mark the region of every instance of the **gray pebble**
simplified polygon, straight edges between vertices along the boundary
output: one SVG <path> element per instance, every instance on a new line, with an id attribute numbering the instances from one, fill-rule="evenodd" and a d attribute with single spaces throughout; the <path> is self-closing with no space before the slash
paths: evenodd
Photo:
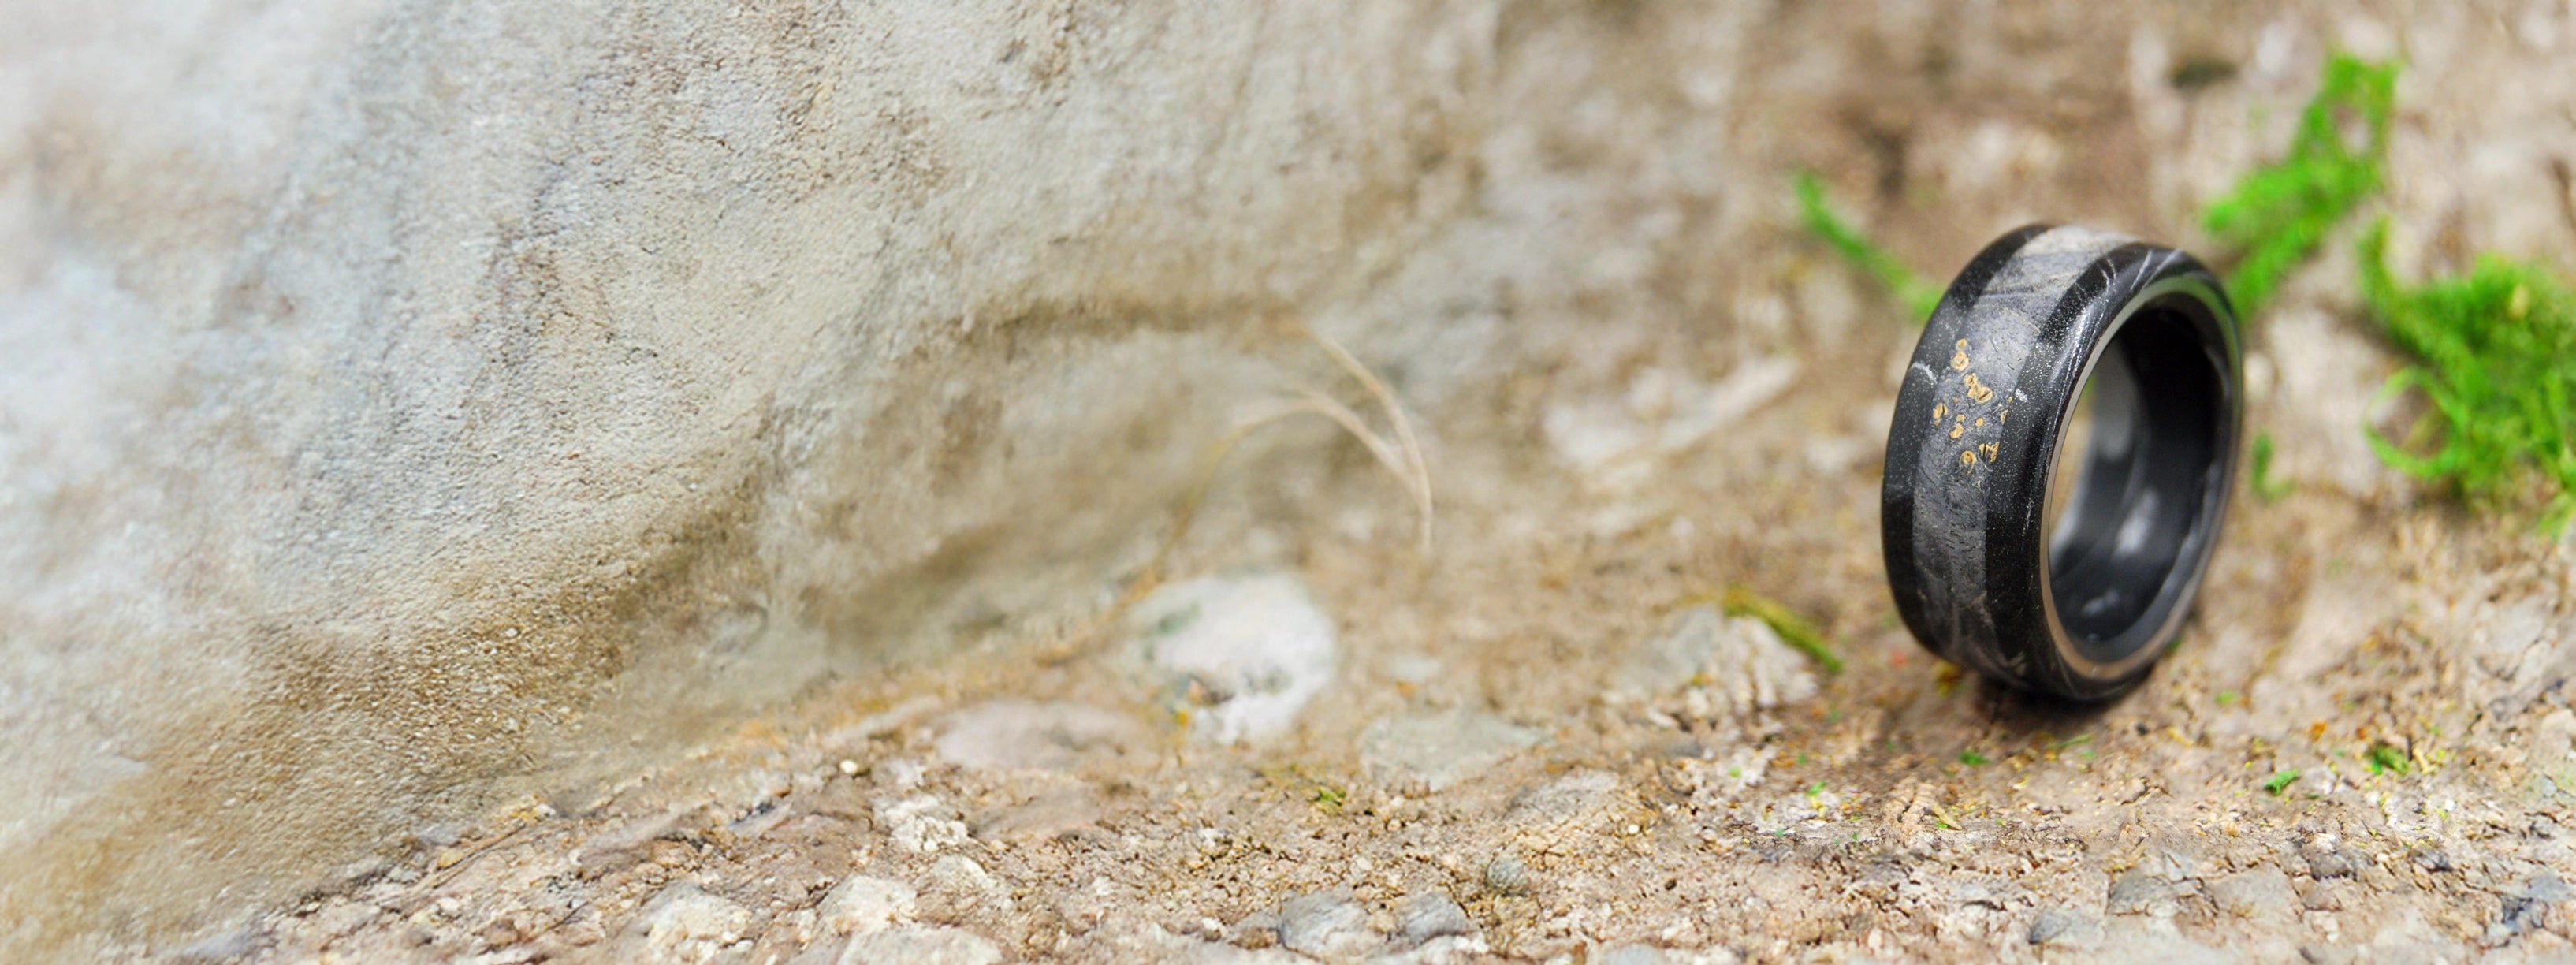
<path id="1" fill-rule="evenodd" d="M 2071 939 L 2087 922 L 2082 914 L 2071 909 L 2052 907 L 2041 911 L 2028 932 L 2027 941 L 2033 945 L 2042 945 L 2063 939 Z"/>
<path id="2" fill-rule="evenodd" d="M 2110 887 L 2106 900 L 2106 912 L 2115 915 L 2145 914 L 2167 917 L 2176 912 L 2175 900 L 2184 892 L 2185 888 L 2161 874 L 2142 869 L 2133 869 L 2122 874 Z"/>
<path id="3" fill-rule="evenodd" d="M 1428 892 L 1409 896 L 1402 900 L 1397 907 L 1398 930 L 1406 944 L 1417 946 L 1437 938 L 1453 936 L 1470 936 L 1476 933 L 1477 927 L 1457 902 L 1444 892 Z"/>
<path id="4" fill-rule="evenodd" d="M 1283 947 L 1315 957 L 1330 960 L 1355 956 L 1376 945 L 1379 938 L 1368 928 L 1366 912 L 1343 889 L 1301 895 L 1284 902 L 1279 914 L 1278 934 Z"/>
<path id="5" fill-rule="evenodd" d="M 2242 917 L 2291 914 L 2297 907 L 2299 899 L 2287 875 L 2276 867 L 2263 866 L 2212 880 L 2208 884 L 2208 894 L 2221 911 Z"/>
<path id="6" fill-rule="evenodd" d="M 2342 853 L 2329 851 L 2306 855 L 2312 877 L 2326 879 L 2350 877 L 2356 873 L 2357 868 L 2350 856 Z"/>
<path id="7" fill-rule="evenodd" d="M 2339 845 L 2331 835 L 2318 835 L 2301 846 L 2301 855 L 2307 863 L 2312 877 L 2321 880 L 2350 877 L 2356 874 L 2362 865 L 2366 863 L 2366 858 L 2353 850 Z"/>
<path id="8" fill-rule="evenodd" d="M 1517 896 L 1528 893 L 1532 884 L 1532 875 L 1530 870 L 1521 860 L 1509 855 L 1502 855 L 1494 858 L 1484 866 L 1482 877 L 1485 888 L 1496 894 Z"/>
<path id="9" fill-rule="evenodd" d="M 2532 931 L 2550 928 L 2554 907 L 2576 897 L 2576 889 L 2571 889 L 2551 873 L 2544 871 L 2534 877 L 2519 893 L 2501 898 L 2498 920 L 2487 928 L 2487 937 L 2490 942 L 2499 944 Z M 2556 909 L 2563 917 L 2565 909 Z"/>

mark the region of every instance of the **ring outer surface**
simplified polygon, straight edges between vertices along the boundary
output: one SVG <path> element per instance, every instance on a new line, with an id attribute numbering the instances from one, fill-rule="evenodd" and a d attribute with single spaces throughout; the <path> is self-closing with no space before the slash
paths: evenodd
<path id="1" fill-rule="evenodd" d="M 2224 511 L 2242 433 L 2242 351 L 2234 315 L 2215 276 L 2189 254 L 2086 228 L 2033 225 L 2005 234 L 1974 257 L 1945 291 L 1908 366 L 1891 424 L 1882 491 L 1882 538 L 1891 589 L 1900 615 L 1917 640 L 1944 659 L 2021 688 L 2087 701 L 2114 697 L 2141 681 L 2177 633 L 2206 567 Z M 2079 388 L 2118 326 L 2148 301 L 2191 298 L 2204 308 L 2204 347 L 2218 371 L 2223 438 L 2203 490 L 2199 541 L 2185 548 L 2172 600 L 2150 613 L 2163 624 L 2137 649 L 2106 666 L 2079 657 L 2054 614 L 2046 583 L 2045 522 L 2048 476 Z"/>

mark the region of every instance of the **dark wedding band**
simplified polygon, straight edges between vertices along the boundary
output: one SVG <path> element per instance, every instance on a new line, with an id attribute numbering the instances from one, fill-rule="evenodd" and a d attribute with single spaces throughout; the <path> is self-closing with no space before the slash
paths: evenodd
<path id="1" fill-rule="evenodd" d="M 2032 226 L 2009 233 L 1980 252 L 1952 283 L 1929 322 L 1905 376 L 1889 435 L 1882 496 L 1884 557 L 1898 610 L 1918 641 L 1945 659 L 2016 686 L 2079 700 L 2107 699 L 2137 684 L 2176 637 L 2206 568 L 2226 506 L 2242 429 L 2241 350 L 2234 315 L 2214 275 L 2187 253 L 2081 227 Z M 2081 459 L 2062 511 L 2048 512 L 2061 445 Z M 2070 441 L 2081 399 L 2090 392 L 2089 441 Z"/>

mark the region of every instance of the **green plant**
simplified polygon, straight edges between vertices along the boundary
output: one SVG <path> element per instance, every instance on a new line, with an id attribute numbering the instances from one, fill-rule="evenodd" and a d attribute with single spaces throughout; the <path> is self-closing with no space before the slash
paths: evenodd
<path id="1" fill-rule="evenodd" d="M 2385 266 L 2385 221 L 2367 232 L 2361 243 L 2361 295 L 2392 341 L 2417 361 L 2388 380 L 2382 399 L 2410 391 L 2421 393 L 2431 410 L 2395 441 L 2366 426 L 2372 447 L 2384 461 L 2482 510 L 2536 504 L 2541 527 L 2555 535 L 2576 518 L 2576 287 L 2546 268 L 2487 254 L 2467 273 L 2407 286 L 2396 281 Z M 2266 306 L 2286 277 L 2312 256 L 2332 230 L 2381 188 L 2399 66 L 2336 54 L 2326 64 L 2318 92 L 2303 108 L 2290 148 L 2280 160 L 2250 172 L 2204 211 L 2204 226 L 2239 254 L 2225 284 L 2240 316 L 2250 320 Z M 1796 179 L 1797 198 L 1805 226 L 1855 265 L 1878 279 L 1921 317 L 1928 317 L 1941 293 L 1830 210 L 1821 180 L 1809 171 Z M 2261 500 L 2277 499 L 2292 487 L 2272 475 L 2274 444 L 2268 434 L 2257 434 L 2250 449 L 2250 490 Z"/>
<path id="2" fill-rule="evenodd" d="M 2273 502 L 2288 494 L 2294 487 L 2289 481 L 2275 478 L 2272 473 L 2275 443 L 2269 433 L 2257 433 L 2251 443 L 2248 485 L 2251 492 L 2264 502 Z"/>
<path id="3" fill-rule="evenodd" d="M 2339 53 L 2327 62 L 2319 92 L 2305 107 L 2287 154 L 2279 161 L 2249 173 L 2205 210 L 2204 225 L 2210 233 L 2242 253 L 2226 283 L 2239 316 L 2253 318 L 2266 304 L 2282 282 L 2317 250 L 2333 227 L 2382 186 L 2384 158 L 2394 103 L 2395 63 L 2372 63 Z M 2358 145 L 2347 136 L 2348 128 L 2357 123 L 2362 128 Z"/>
<path id="4" fill-rule="evenodd" d="M 2431 409 L 2398 441 L 2365 427 L 2381 459 L 2402 471 L 2443 486 L 2466 502 L 2490 508 L 2537 502 L 2542 526 L 2555 534 L 2576 514 L 2576 294 L 2554 273 L 2533 265 L 2486 254 L 2466 273 L 2408 287 L 2394 280 L 2385 264 L 2386 225 L 2383 220 L 2361 239 L 2361 266 L 2364 300 L 2394 342 L 2420 361 L 2394 374 L 2383 389 L 2382 398 L 2411 390 L 2421 393 Z"/>
<path id="5" fill-rule="evenodd" d="M 1989 757 L 1972 748 L 1962 750 L 1958 757 L 1958 761 L 1962 764 L 1970 766 L 1978 766 L 1992 762 Z"/>
<path id="6" fill-rule="evenodd" d="M 2411 761 L 2407 752 L 2399 747 L 2383 743 L 2373 745 L 2366 754 L 2366 760 L 2370 769 L 2373 774 L 2405 774 L 2411 770 Z"/>
<path id="7" fill-rule="evenodd" d="M 2302 772 L 2297 769 L 2284 769 L 2273 774 L 2262 786 L 2264 790 L 2273 796 L 2280 796 L 2289 786 L 2300 778 Z"/>
<path id="8" fill-rule="evenodd" d="M 1844 668 L 1844 662 L 1832 652 L 1821 630 L 1780 603 L 1753 593 L 1741 587 L 1728 589 L 1720 601 L 1721 610 L 1728 616 L 1752 616 L 1767 624 L 1789 645 L 1805 654 L 1828 673 L 1840 673 Z"/>
<path id="9" fill-rule="evenodd" d="M 1911 314 L 1916 325 L 1926 323 L 1943 295 L 1942 288 L 1924 280 L 1893 254 L 1875 243 L 1830 208 L 1822 180 L 1812 171 L 1800 171 L 1793 186 L 1804 226 L 1855 266 L 1879 281 Z"/>

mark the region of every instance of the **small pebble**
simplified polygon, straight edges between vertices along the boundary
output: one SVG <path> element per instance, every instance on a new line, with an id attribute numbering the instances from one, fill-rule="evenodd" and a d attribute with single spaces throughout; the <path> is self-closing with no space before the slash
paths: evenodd
<path id="1" fill-rule="evenodd" d="M 1402 900 L 1397 907 L 1398 931 L 1408 945 L 1418 946 L 1437 938 L 1473 935 L 1477 929 L 1462 907 L 1445 892 L 1428 892 L 1409 896 Z"/>
<path id="2" fill-rule="evenodd" d="M 1187 719 L 1193 731 L 1219 742 L 1258 740 L 1288 732 L 1303 707 L 1331 682 L 1340 659 L 1334 621 L 1315 605 L 1304 583 L 1293 575 L 1272 573 L 1196 579 L 1164 586 L 1138 604 L 1133 616 L 1137 653 L 1149 673 L 1174 696 L 1174 714 Z"/>
<path id="3" fill-rule="evenodd" d="M 869 934 L 909 920 L 913 915 L 918 894 L 914 888 L 899 881 L 863 875 L 854 875 L 837 884 L 817 906 L 821 922 L 836 935 Z"/>
<path id="4" fill-rule="evenodd" d="M 1353 957 L 1378 944 L 1378 936 L 1368 928 L 1366 912 L 1343 890 L 1308 893 L 1291 899 L 1282 905 L 1277 929 L 1281 944 L 1291 950 L 1325 960 L 1335 960 Z"/>
<path id="5" fill-rule="evenodd" d="M 2034 921 L 2027 935 L 2027 943 L 2033 945 L 2042 945 L 2061 940 L 2071 940 L 2086 922 L 2084 915 L 2070 909 L 2054 907 L 2042 910 Z"/>
<path id="6" fill-rule="evenodd" d="M 1503 855 L 1491 859 L 1483 869 L 1482 877 L 1485 887 L 1496 894 L 1517 896 L 1527 893 L 1532 884 L 1532 875 L 1525 863 L 1513 856 Z"/>
<path id="7" fill-rule="evenodd" d="M 646 944 L 667 957 L 700 958 L 739 938 L 752 922 L 752 911 L 734 902 L 705 892 L 695 885 L 684 882 L 670 886 L 655 898 L 642 917 Z"/>
<path id="8" fill-rule="evenodd" d="M 2355 852 L 2340 845 L 2333 835 L 2319 834 L 2301 846 L 2301 854 L 2308 864 L 2311 876 L 2319 880 L 2352 877 L 2366 860 Z"/>

